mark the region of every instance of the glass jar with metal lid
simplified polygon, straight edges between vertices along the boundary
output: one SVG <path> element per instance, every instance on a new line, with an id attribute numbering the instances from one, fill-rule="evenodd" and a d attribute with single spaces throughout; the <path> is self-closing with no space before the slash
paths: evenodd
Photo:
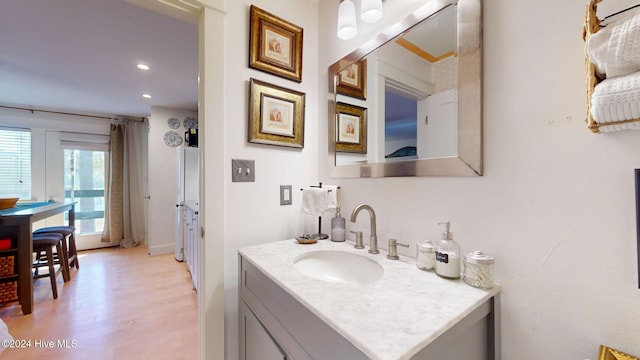
<path id="1" fill-rule="evenodd" d="M 463 261 L 464 265 L 463 281 L 469 285 L 483 289 L 489 289 L 494 287 L 494 267 L 495 261 L 493 257 L 485 254 L 479 250 L 466 254 Z"/>
<path id="2" fill-rule="evenodd" d="M 417 244 L 416 251 L 416 264 L 419 269 L 424 270 L 434 270 L 436 262 L 435 247 L 430 241 L 425 241 L 425 242 Z"/>

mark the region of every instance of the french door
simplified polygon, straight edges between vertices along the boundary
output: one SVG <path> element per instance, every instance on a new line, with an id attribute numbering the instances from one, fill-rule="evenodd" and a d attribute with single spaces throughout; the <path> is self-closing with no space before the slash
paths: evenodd
<path id="1" fill-rule="evenodd" d="M 54 131 L 48 131 L 46 135 L 47 148 L 46 173 L 47 198 L 71 200 L 76 201 L 75 210 L 76 242 L 77 250 L 83 250 L 112 246 L 115 244 L 100 241 L 104 225 L 105 195 L 105 182 L 107 178 L 108 158 L 108 136 L 102 135 L 68 133 Z M 61 218 L 55 222 L 61 222 Z"/>
<path id="2" fill-rule="evenodd" d="M 98 150 L 64 149 L 64 189 L 65 199 L 76 201 L 75 214 L 75 222 L 77 237 L 77 245 L 80 250 L 109 246 L 109 243 L 102 243 L 100 240 L 104 225 L 105 201 L 105 182 L 108 157 L 106 151 Z"/>

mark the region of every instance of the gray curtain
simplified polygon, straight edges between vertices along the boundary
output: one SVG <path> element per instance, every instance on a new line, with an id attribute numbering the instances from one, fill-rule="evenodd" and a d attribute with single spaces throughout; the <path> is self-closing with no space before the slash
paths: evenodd
<path id="1" fill-rule="evenodd" d="M 102 241 L 116 243 L 125 248 L 136 246 L 145 241 L 145 222 L 143 184 L 143 152 L 144 154 L 142 136 L 146 136 L 146 123 L 128 121 L 120 124 L 111 124 L 108 178 L 105 194 L 105 224 L 102 236 Z"/>

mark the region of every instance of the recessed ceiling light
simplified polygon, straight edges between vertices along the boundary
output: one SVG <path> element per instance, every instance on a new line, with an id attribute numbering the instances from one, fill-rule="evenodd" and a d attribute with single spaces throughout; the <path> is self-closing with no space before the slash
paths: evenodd
<path id="1" fill-rule="evenodd" d="M 150 99 L 153 97 L 149 94 L 142 94 L 142 97 L 146 99 Z"/>
<path id="2" fill-rule="evenodd" d="M 137 66 L 138 69 L 143 70 L 148 70 L 151 68 L 147 65 L 142 63 L 138 63 Z"/>

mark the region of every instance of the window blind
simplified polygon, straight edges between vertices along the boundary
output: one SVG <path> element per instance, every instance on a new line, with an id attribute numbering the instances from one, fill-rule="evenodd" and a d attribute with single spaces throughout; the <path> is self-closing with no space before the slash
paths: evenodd
<path id="1" fill-rule="evenodd" d="M 82 133 L 76 133 L 60 132 L 60 141 L 59 146 L 63 149 L 81 150 L 98 151 L 109 151 L 109 145 L 110 139 L 109 135 L 86 134 Z"/>
<path id="2" fill-rule="evenodd" d="M 10 128 L 0 127 L 0 197 L 18 197 L 23 200 L 31 200 L 31 133 L 29 129 Z"/>

